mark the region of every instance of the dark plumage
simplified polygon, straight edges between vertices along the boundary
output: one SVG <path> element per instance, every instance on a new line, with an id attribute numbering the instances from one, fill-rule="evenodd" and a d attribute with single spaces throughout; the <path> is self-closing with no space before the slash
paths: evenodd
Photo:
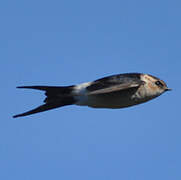
<path id="1" fill-rule="evenodd" d="M 34 109 L 24 113 L 13 116 L 14 118 L 18 117 L 25 116 L 41 112 L 60 107 L 73 104 L 83 106 L 87 106 L 97 108 L 123 108 L 131 106 L 145 102 L 154 98 L 160 95 L 166 91 L 170 90 L 165 83 L 165 82 L 151 75 L 139 73 L 127 73 L 123 74 L 119 74 L 106 77 L 90 82 L 80 84 L 72 86 L 21 86 L 17 88 L 33 89 L 45 91 L 46 97 L 44 101 L 44 104 Z"/>

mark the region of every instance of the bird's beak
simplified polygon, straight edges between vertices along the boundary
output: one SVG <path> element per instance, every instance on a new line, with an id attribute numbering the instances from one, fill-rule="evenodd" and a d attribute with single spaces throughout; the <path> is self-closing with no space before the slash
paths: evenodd
<path id="1" fill-rule="evenodd" d="M 171 91 L 173 89 L 170 88 L 166 88 L 165 91 Z"/>

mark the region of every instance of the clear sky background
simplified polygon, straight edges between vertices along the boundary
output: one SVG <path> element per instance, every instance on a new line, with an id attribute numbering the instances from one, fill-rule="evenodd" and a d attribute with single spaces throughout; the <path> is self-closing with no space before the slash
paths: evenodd
<path id="1" fill-rule="evenodd" d="M 181 83 L 181 0 L 154 0 L 150 1 L 138 0 L 117 1 L 95 0 L 88 1 L 78 0 L 54 0 L 50 1 L 44 0 L 36 0 L 27 1 L 19 0 L 13 1 L 8 0 L 0 2 L 0 70 L 1 91 L 0 95 L 1 101 L 0 139 L 0 179 L 5 180 L 94 180 L 181 180 L 181 119 L 180 115 Z M 166 81 L 169 87 L 173 88 L 173 92 L 168 92 L 156 99 L 144 104 L 125 109 L 112 110 L 106 109 L 92 109 L 87 107 L 69 106 L 19 119 L 13 119 L 12 115 L 29 110 L 41 104 L 44 98 L 43 93 L 39 91 L 16 89 L 18 85 L 70 85 L 94 80 L 109 75 L 127 72 L 140 72 L 152 74 Z"/>

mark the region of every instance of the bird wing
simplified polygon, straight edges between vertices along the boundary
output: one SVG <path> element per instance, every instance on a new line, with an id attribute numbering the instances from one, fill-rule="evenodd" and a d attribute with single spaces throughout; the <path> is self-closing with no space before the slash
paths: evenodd
<path id="1" fill-rule="evenodd" d="M 132 88 L 137 88 L 141 85 L 136 83 L 132 84 L 130 83 L 126 83 L 124 84 L 117 85 L 113 85 L 110 87 L 101 89 L 88 92 L 88 95 L 96 95 L 100 94 L 111 93 L 119 91 L 121 91 Z"/>
<path id="2" fill-rule="evenodd" d="M 125 75 L 114 75 L 116 76 L 112 76 L 104 78 L 94 81 L 91 85 L 87 87 L 87 95 L 95 95 L 111 93 L 121 91 L 130 89 L 134 88 L 138 88 L 145 83 L 143 82 L 145 81 L 140 80 L 140 78 L 135 78 Z"/>

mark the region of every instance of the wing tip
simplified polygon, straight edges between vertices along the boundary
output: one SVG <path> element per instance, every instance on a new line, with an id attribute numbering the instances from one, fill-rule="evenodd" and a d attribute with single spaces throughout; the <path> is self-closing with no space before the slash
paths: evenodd
<path id="1" fill-rule="evenodd" d="M 15 118 L 23 116 L 22 114 L 16 114 L 18 115 L 14 115 L 11 117 Z"/>

